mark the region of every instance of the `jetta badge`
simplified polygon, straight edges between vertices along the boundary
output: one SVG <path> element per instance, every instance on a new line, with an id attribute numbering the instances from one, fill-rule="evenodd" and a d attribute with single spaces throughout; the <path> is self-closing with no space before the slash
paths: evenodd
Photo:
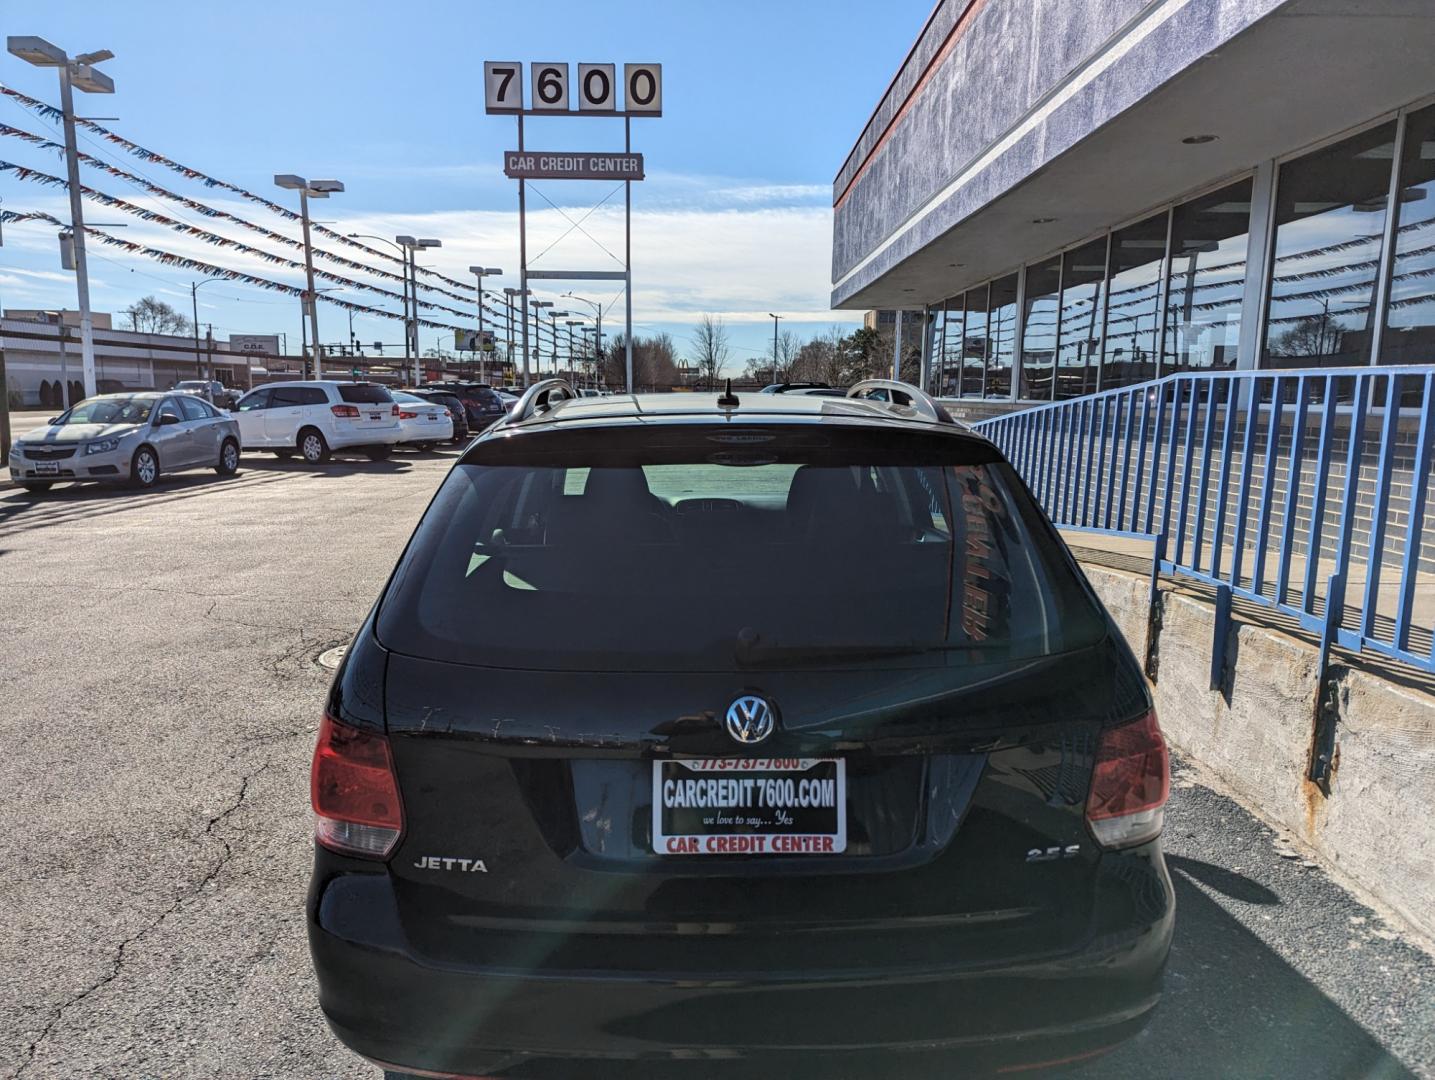
<path id="1" fill-rule="evenodd" d="M 771 705 L 764 698 L 753 695 L 744 695 L 733 701 L 727 709 L 725 722 L 728 733 L 737 742 L 749 745 L 760 743 L 770 736 L 774 727 L 774 712 Z"/>

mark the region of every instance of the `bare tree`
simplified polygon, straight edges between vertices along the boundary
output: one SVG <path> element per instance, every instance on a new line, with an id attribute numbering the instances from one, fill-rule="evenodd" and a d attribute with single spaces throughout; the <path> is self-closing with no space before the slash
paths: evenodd
<path id="1" fill-rule="evenodd" d="M 699 381 L 710 390 L 720 378 L 730 355 L 728 336 L 723 320 L 704 313 L 693 334 L 696 367 Z"/>
<path id="2" fill-rule="evenodd" d="M 181 314 L 169 304 L 151 295 L 143 298 L 124 310 L 131 323 L 131 329 L 137 332 L 159 334 L 182 334 L 191 332 L 192 326 L 190 320 Z"/>
<path id="3" fill-rule="evenodd" d="M 746 377 L 759 383 L 766 384 L 770 382 L 782 383 L 792 381 L 794 365 L 801 345 L 795 334 L 790 331 L 783 331 L 776 341 L 777 353 L 775 359 L 770 352 L 765 355 L 754 356 L 747 361 L 745 373 Z"/>
<path id="4" fill-rule="evenodd" d="M 639 391 L 674 387 L 678 380 L 676 347 L 670 334 L 660 333 L 651 338 L 633 337 L 634 390 Z M 616 335 L 607 347 L 600 367 L 606 384 L 611 387 L 623 387 L 626 382 L 626 344 L 622 333 Z"/>

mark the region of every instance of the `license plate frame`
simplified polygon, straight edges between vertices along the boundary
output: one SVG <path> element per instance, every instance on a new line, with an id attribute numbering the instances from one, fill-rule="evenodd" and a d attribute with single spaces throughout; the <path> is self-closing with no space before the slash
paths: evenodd
<path id="1" fill-rule="evenodd" d="M 659 856 L 773 856 L 834 855 L 845 853 L 847 840 L 845 759 L 838 757 L 813 758 L 683 758 L 655 760 L 652 764 L 652 794 L 651 825 L 653 852 Z M 696 781 L 669 789 L 669 782 Z"/>
<path id="2" fill-rule="evenodd" d="M 43 476 L 58 476 L 60 472 L 60 467 L 58 461 L 35 461 L 34 464 L 36 475 Z"/>

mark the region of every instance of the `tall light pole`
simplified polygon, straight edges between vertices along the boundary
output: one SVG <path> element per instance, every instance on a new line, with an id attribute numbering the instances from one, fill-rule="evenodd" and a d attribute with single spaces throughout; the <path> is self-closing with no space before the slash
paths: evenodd
<path id="1" fill-rule="evenodd" d="M 590 299 L 575 295 L 571 291 L 563 295 L 566 297 L 584 303 L 591 307 L 594 312 L 596 331 L 594 361 L 595 369 L 597 365 L 598 354 L 601 350 L 602 344 L 602 321 L 603 309 L 601 303 Z"/>
<path id="2" fill-rule="evenodd" d="M 418 386 L 420 366 L 419 322 L 416 272 L 417 274 L 416 254 L 418 250 L 442 247 L 442 242 L 437 239 L 417 239 L 411 236 L 400 235 L 395 237 L 395 243 L 405 250 L 411 313 L 409 317 L 409 326 L 407 350 L 412 359 L 413 383 Z"/>
<path id="3" fill-rule="evenodd" d="M 588 369 L 587 373 L 590 381 L 596 386 L 595 372 L 596 368 L 597 348 L 596 327 L 586 325 L 582 330 L 585 353 L 584 364 Z"/>
<path id="4" fill-rule="evenodd" d="M 314 361 L 311 378 L 322 379 L 322 353 L 317 322 L 317 295 L 315 287 L 308 201 L 309 197 L 326 198 L 332 193 L 345 191 L 344 184 L 334 179 L 309 181 L 295 174 L 275 174 L 274 181 L 279 188 L 299 191 L 307 284 L 305 299 L 308 306 L 310 338 L 312 342 Z"/>
<path id="5" fill-rule="evenodd" d="M 780 382 L 778 375 L 778 328 L 779 320 L 783 317 L 769 312 L 769 317 L 773 318 L 774 322 L 773 350 L 774 354 L 773 363 L 773 382 L 775 384 Z"/>
<path id="6" fill-rule="evenodd" d="M 201 366 L 200 355 L 200 347 L 198 331 L 197 300 L 197 289 L 204 284 L 217 280 L 226 280 L 216 275 L 191 283 L 193 321 L 192 326 L 195 345 L 195 352 L 197 373 L 201 374 L 207 379 L 212 380 L 212 370 L 204 371 Z"/>
<path id="7" fill-rule="evenodd" d="M 515 302 L 515 298 L 521 290 L 514 287 L 505 287 L 503 291 L 505 295 L 505 305 L 507 325 L 506 330 L 506 356 L 513 367 L 515 380 L 517 376 L 517 366 L 514 361 L 513 318 Z"/>
<path id="8" fill-rule="evenodd" d="M 484 328 L 483 288 L 483 277 L 488 276 L 495 276 L 500 275 L 504 272 L 498 268 L 487 268 L 480 266 L 469 266 L 470 273 L 475 274 L 477 285 L 477 301 L 480 366 L 480 382 L 485 381 L 486 368 L 485 359 L 482 349 Z"/>
<path id="9" fill-rule="evenodd" d="M 569 346 L 568 355 L 568 368 L 571 375 L 573 371 L 575 359 L 575 340 L 573 327 L 583 325 L 581 319 L 567 319 L 564 324 L 568 327 L 568 342 Z"/>
<path id="10" fill-rule="evenodd" d="M 558 377 L 558 336 L 556 328 L 556 319 L 566 317 L 569 313 L 565 311 L 551 310 L 547 312 L 550 322 L 552 373 L 554 377 Z"/>
<path id="11" fill-rule="evenodd" d="M 536 362 L 534 366 L 536 372 L 541 366 L 541 340 L 539 340 L 539 332 L 541 328 L 540 318 L 543 308 L 551 308 L 554 304 L 550 301 L 530 300 L 529 304 L 534 310 L 533 314 L 534 328 L 534 341 L 532 351 Z M 527 356 L 525 356 L 525 384 L 527 384 Z"/>
<path id="12" fill-rule="evenodd" d="M 403 305 L 403 317 L 405 332 L 405 347 L 408 351 L 411 330 L 408 264 L 408 256 L 407 249 L 399 243 L 377 235 L 369 234 L 350 233 L 345 235 L 349 238 L 361 238 L 379 241 L 393 248 L 399 252 L 401 262 L 404 268 L 402 301 Z M 399 239 L 413 239 L 400 237 Z"/>
<path id="13" fill-rule="evenodd" d="M 92 319 L 90 304 L 79 166 L 72 90 L 76 88 L 86 93 L 114 93 L 114 82 L 94 65 L 114 57 L 110 50 L 101 50 L 80 54 L 72 59 L 61 49 L 42 38 L 33 36 L 9 36 L 6 43 L 9 52 L 35 66 L 57 68 L 59 73 L 68 184 L 81 337 L 84 392 L 87 397 L 97 392 Z"/>

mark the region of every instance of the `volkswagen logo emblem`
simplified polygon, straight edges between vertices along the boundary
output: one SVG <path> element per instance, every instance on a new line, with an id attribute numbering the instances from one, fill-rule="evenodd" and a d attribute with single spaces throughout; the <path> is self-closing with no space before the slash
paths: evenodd
<path id="1" fill-rule="evenodd" d="M 728 707 L 725 720 L 727 732 L 737 742 L 749 745 L 763 742 L 774 730 L 774 711 L 769 702 L 760 696 L 745 695 L 737 698 Z"/>

